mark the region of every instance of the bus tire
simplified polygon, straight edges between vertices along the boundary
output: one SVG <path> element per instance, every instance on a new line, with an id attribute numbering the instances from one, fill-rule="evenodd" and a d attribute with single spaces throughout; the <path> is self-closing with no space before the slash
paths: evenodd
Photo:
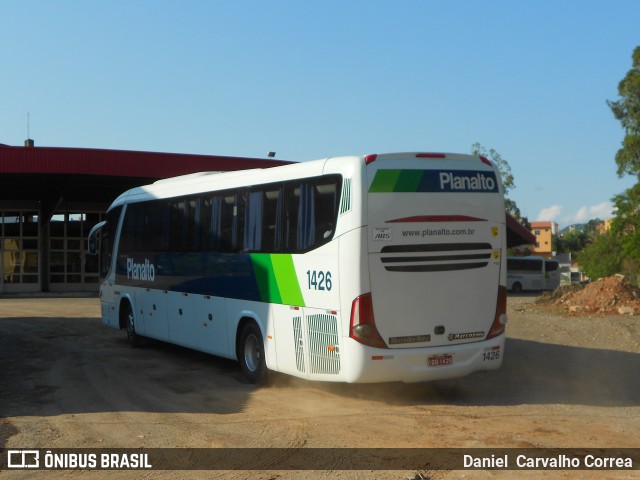
<path id="1" fill-rule="evenodd" d="M 122 314 L 124 318 L 125 322 L 125 327 L 129 344 L 133 348 L 137 348 L 140 344 L 140 336 L 136 333 L 135 326 L 135 320 L 131 306 L 128 302 L 124 302 L 122 309 L 123 308 Z"/>
<path id="2" fill-rule="evenodd" d="M 266 382 L 267 372 L 263 338 L 259 327 L 255 322 L 251 321 L 243 326 L 239 339 L 238 347 L 238 356 L 240 363 L 241 369 L 246 379 L 253 384 L 261 384 Z"/>
<path id="3" fill-rule="evenodd" d="M 521 284 L 519 282 L 515 282 L 512 286 L 512 290 L 514 293 L 518 293 L 522 292 L 523 289 Z"/>

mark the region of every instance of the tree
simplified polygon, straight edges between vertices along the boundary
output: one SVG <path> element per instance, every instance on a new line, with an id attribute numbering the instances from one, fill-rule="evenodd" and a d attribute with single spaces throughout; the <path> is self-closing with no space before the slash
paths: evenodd
<path id="1" fill-rule="evenodd" d="M 619 238 L 614 232 L 610 231 L 604 233 L 596 238 L 585 248 L 578 255 L 577 259 L 584 272 L 593 280 L 615 274 L 621 271 L 623 256 L 622 258 Z"/>
<path id="2" fill-rule="evenodd" d="M 602 219 L 598 218 L 596 218 L 588 221 L 585 227 L 585 233 L 590 236 L 594 236 L 594 235 L 598 234 L 598 226 L 600 226 L 604 223 Z"/>
<path id="3" fill-rule="evenodd" d="M 575 229 L 566 233 L 562 236 L 558 238 L 557 245 L 557 251 L 560 253 L 577 253 L 587 246 L 590 240 L 589 236 L 587 232 L 579 229 Z"/>
<path id="4" fill-rule="evenodd" d="M 625 133 L 622 146 L 616 154 L 617 174 L 621 177 L 626 174 L 640 177 L 640 45 L 634 49 L 632 56 L 632 67 L 618 85 L 619 100 L 607 102 L 615 118 L 620 121 Z M 615 209 L 615 218 L 612 225 L 612 233 L 618 240 L 618 246 L 624 259 L 620 265 L 625 274 L 636 278 L 640 267 L 640 181 L 633 186 L 613 198 Z"/>
<path id="5" fill-rule="evenodd" d="M 613 198 L 616 212 L 616 217 L 612 223 L 612 230 L 620 239 L 623 256 L 630 258 L 635 259 L 640 261 L 640 182 Z"/>
<path id="6" fill-rule="evenodd" d="M 616 119 L 620 121 L 625 131 L 625 136 L 621 147 L 618 151 L 615 158 L 617 165 L 617 172 L 620 177 L 625 174 L 640 175 L 640 46 L 637 46 L 632 55 L 632 67 L 618 86 L 619 100 L 607 102 Z"/>
<path id="7" fill-rule="evenodd" d="M 508 197 L 509 192 L 515 187 L 515 183 L 511 168 L 507 160 L 503 159 L 501 155 L 497 151 L 492 148 L 488 150 L 477 142 L 472 145 L 472 154 L 486 157 L 489 160 L 495 165 L 499 172 L 502 180 L 505 196 L 505 208 L 508 213 L 522 224 L 529 228 L 530 226 L 527 218 L 522 216 L 516 202 Z"/>

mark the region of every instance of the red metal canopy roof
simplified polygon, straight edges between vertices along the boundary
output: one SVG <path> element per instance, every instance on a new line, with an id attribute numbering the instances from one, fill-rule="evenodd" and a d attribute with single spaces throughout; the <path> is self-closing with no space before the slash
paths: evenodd
<path id="1" fill-rule="evenodd" d="M 535 245 L 536 241 L 535 235 L 522 225 L 508 213 L 506 213 L 507 241 L 508 247 L 512 247 L 527 244 L 531 244 Z"/>
<path id="2" fill-rule="evenodd" d="M 70 174 L 124 177 L 163 178 L 203 171 L 224 171 L 257 168 L 266 168 L 291 163 L 285 161 L 238 157 L 183 154 L 75 148 L 41 147 L 22 147 L 0 146 L 0 174 Z"/>
<path id="3" fill-rule="evenodd" d="M 267 168 L 292 163 L 287 161 L 238 157 L 96 149 L 48 147 L 20 147 L 0 145 L 0 200 L 31 200 L 55 202 L 59 199 L 108 203 L 120 193 L 132 187 L 146 184 L 158 179 L 205 171 L 229 171 L 256 168 Z M 507 237 L 509 246 L 535 242 L 535 236 L 507 214 Z"/>
<path id="4" fill-rule="evenodd" d="M 76 148 L 38 147 L 28 146 L 22 147 L 0 146 L 0 200 L 18 202 L 36 201 L 48 205 L 59 205 L 62 201 L 101 204 L 104 208 L 121 193 L 131 188 L 151 183 L 159 179 L 205 171 L 227 171 L 270 167 L 291 163 L 277 160 L 236 157 L 111 150 Z"/>

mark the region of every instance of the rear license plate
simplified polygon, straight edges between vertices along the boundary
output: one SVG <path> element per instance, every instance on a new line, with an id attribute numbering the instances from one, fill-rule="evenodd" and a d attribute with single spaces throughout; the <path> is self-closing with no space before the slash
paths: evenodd
<path id="1" fill-rule="evenodd" d="M 428 366 L 434 367 L 441 366 L 449 365 L 453 364 L 454 359 L 452 354 L 443 354 L 439 355 L 428 356 Z"/>

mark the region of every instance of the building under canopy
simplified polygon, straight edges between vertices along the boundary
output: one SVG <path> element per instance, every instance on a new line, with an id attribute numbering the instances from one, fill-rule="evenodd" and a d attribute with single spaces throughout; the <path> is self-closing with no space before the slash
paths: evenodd
<path id="1" fill-rule="evenodd" d="M 220 156 L 71 148 L 35 147 L 29 139 L 24 147 L 0 146 L 0 273 L 0 294 L 8 293 L 60 291 L 98 291 L 98 258 L 86 254 L 87 235 L 92 227 L 100 221 L 109 204 L 122 192 L 134 187 L 151 183 L 159 179 L 202 171 L 227 171 L 270 167 L 290 163 L 277 160 Z"/>

